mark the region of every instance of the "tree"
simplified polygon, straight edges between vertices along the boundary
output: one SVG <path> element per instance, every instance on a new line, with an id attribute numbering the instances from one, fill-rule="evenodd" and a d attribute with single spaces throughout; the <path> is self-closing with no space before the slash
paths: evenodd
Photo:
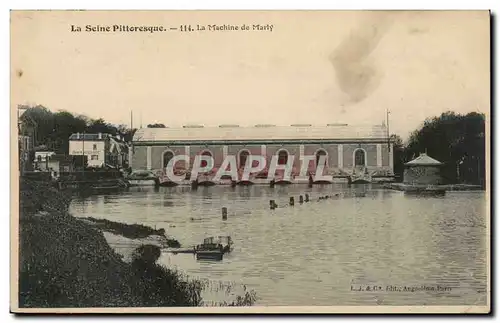
<path id="1" fill-rule="evenodd" d="M 147 128 L 165 128 L 167 127 L 163 124 L 159 123 L 155 123 L 153 124 L 149 124 L 148 123 Z"/>
<path id="2" fill-rule="evenodd" d="M 123 139 L 126 142 L 131 142 L 135 133 L 138 130 L 134 128 L 135 129 L 127 129 L 122 133 Z"/>
<path id="3" fill-rule="evenodd" d="M 407 146 L 405 156 L 408 161 L 424 152 L 443 163 L 443 176 L 449 182 L 461 182 L 484 183 L 485 157 L 485 118 L 484 114 L 473 112 L 466 115 L 462 115 L 451 112 L 446 112 L 437 117 L 426 119 L 422 128 L 412 133 Z"/>
<path id="4" fill-rule="evenodd" d="M 403 143 L 403 141 L 401 137 L 393 133 L 390 137 L 391 142 L 393 143 L 393 147 L 394 151 L 393 150 L 394 166 L 394 173 L 398 179 L 402 179 L 404 170 L 404 163 L 406 162 L 405 153 L 405 147 Z"/>
<path id="5" fill-rule="evenodd" d="M 135 133 L 137 130 L 136 128 L 132 129 L 130 129 L 125 125 L 122 124 L 117 127 L 117 130 L 120 135 L 125 142 L 131 142 Z"/>
<path id="6" fill-rule="evenodd" d="M 69 137 L 74 133 L 83 133 L 86 129 L 86 120 L 80 117 L 76 117 L 69 112 L 65 111 L 60 111 L 53 114 L 54 122 L 54 127 L 53 131 L 49 136 L 54 150 L 59 153 L 68 153 L 68 149 Z"/>
<path id="7" fill-rule="evenodd" d="M 24 106 L 22 107 L 28 109 L 20 116 L 20 121 L 31 125 L 35 128 L 34 135 L 34 146 L 45 145 L 49 146 L 47 140 L 49 136 L 53 131 L 54 127 L 54 121 L 52 113 L 46 108 L 40 105 L 32 107 Z"/>
<path id="8" fill-rule="evenodd" d="M 86 132 L 93 133 L 106 133 L 110 134 L 114 136 L 118 134 L 118 129 L 114 126 L 106 122 L 101 118 L 100 119 L 92 120 L 91 121 L 87 128 Z"/>
<path id="9" fill-rule="evenodd" d="M 35 146 L 46 146 L 47 149 L 53 150 L 57 153 L 67 154 L 69 146 L 69 137 L 74 133 L 107 133 L 114 136 L 119 134 L 123 137 L 125 141 L 131 141 L 136 129 L 129 129 L 124 125 L 116 126 L 109 123 L 102 119 L 91 119 L 83 115 L 75 115 L 67 111 L 63 110 L 53 113 L 42 105 L 35 106 L 22 106 L 27 110 L 21 115 L 20 119 L 25 125 L 25 127 L 29 126 L 33 128 Z"/>

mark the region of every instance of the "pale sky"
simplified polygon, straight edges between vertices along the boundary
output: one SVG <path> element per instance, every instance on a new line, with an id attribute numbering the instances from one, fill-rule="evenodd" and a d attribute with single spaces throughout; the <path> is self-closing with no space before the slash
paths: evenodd
<path id="1" fill-rule="evenodd" d="M 188 123 L 211 125 L 226 123 L 245 125 L 268 123 L 283 125 L 294 123 L 326 124 L 339 122 L 353 124 L 381 124 L 389 108 L 391 130 L 405 138 L 427 118 L 451 110 L 461 113 L 476 111 L 490 114 L 490 29 L 488 12 L 354 12 L 350 11 L 298 12 L 199 12 L 51 12 L 13 12 L 11 16 L 11 37 L 12 109 L 19 104 L 42 104 L 53 111 L 65 110 L 114 123 L 130 125 L 130 110 L 134 111 L 134 127 L 156 122 L 172 127 Z M 201 25 L 215 24 L 250 25 L 273 25 L 272 31 L 215 31 L 140 33 L 71 33 L 71 24 L 84 28 L 88 24 L 104 26 L 118 24 L 178 27 L 182 24 Z"/>

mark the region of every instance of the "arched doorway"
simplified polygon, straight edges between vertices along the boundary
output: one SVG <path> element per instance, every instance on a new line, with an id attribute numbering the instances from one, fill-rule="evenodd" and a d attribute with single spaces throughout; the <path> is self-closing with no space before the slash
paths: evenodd
<path id="1" fill-rule="evenodd" d="M 250 154 L 248 150 L 241 150 L 239 154 L 239 164 L 238 162 L 239 168 L 244 168 L 246 164 L 248 158 Z"/>
<path id="2" fill-rule="evenodd" d="M 210 151 L 206 150 L 201 153 L 202 156 L 206 156 L 213 157 L 212 153 Z M 201 167 L 205 167 L 209 166 L 207 160 L 201 160 Z"/>
<path id="3" fill-rule="evenodd" d="M 354 165 L 357 166 L 365 166 L 366 164 L 366 160 L 365 151 L 362 149 L 356 149 L 354 153 Z"/>
<path id="4" fill-rule="evenodd" d="M 280 150 L 278 153 L 278 165 L 283 165 L 287 164 L 288 160 L 288 152 L 285 150 Z"/>
<path id="5" fill-rule="evenodd" d="M 163 153 L 163 168 L 165 169 L 174 156 L 174 153 L 172 151 L 168 150 Z"/>
<path id="6" fill-rule="evenodd" d="M 326 166 L 328 164 L 327 157 L 327 152 L 323 149 L 319 149 L 316 153 L 315 158 L 316 156 L 316 167 L 320 166 L 319 165 L 320 160 L 321 156 L 325 156 L 325 162 Z"/>

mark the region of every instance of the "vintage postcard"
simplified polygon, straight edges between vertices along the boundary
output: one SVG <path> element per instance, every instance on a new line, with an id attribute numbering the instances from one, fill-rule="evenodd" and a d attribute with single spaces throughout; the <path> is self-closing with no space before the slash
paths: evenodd
<path id="1" fill-rule="evenodd" d="M 11 311 L 18 313 L 400 313 L 490 313 L 490 11 L 11 11 L 12 250 L 11 257 Z"/>

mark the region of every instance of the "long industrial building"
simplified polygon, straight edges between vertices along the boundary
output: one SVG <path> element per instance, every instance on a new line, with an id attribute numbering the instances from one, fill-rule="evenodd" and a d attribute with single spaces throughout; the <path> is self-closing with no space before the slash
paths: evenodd
<path id="1" fill-rule="evenodd" d="M 131 157 L 133 170 L 150 170 L 161 173 L 173 156 L 180 155 L 189 155 L 189 161 L 176 163 L 176 168 L 190 170 L 196 155 L 205 155 L 213 157 L 216 170 L 227 156 L 232 155 L 236 156 L 238 167 L 242 167 L 249 155 L 258 155 L 265 156 L 269 166 L 272 156 L 278 156 L 278 165 L 288 162 L 288 156 L 294 155 L 293 168 L 293 176 L 297 175 L 303 155 L 314 155 L 316 164 L 322 154 L 326 156 L 326 166 L 324 174 L 332 175 L 333 179 L 343 179 L 347 180 L 363 177 L 366 181 L 389 180 L 393 177 L 393 143 L 389 141 L 388 132 L 385 124 L 369 126 L 355 126 L 344 124 L 334 124 L 320 125 L 298 124 L 287 126 L 278 126 L 267 124 L 246 127 L 235 125 L 221 125 L 214 127 L 207 127 L 200 125 L 188 125 L 176 128 L 146 128 L 138 129 L 134 136 Z"/>

